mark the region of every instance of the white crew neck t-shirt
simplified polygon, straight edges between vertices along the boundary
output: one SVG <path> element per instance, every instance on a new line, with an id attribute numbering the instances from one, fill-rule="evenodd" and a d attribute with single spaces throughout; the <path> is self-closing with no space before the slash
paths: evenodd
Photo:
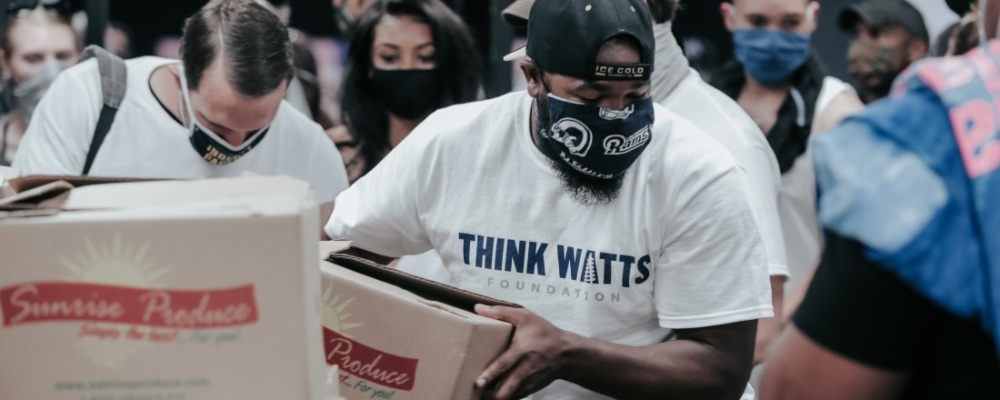
<path id="1" fill-rule="evenodd" d="M 785 242 L 782 235 L 782 227 L 777 206 L 781 177 L 776 159 L 766 137 L 754 122 L 736 102 L 704 81 L 695 70 L 689 69 L 687 75 L 668 96 L 658 102 L 670 111 L 683 116 L 722 145 L 743 169 L 748 179 L 751 208 L 754 212 L 767 255 L 768 269 L 771 276 L 789 276 L 789 269 L 786 262 Z"/>
<path id="2" fill-rule="evenodd" d="M 520 91 L 494 99 L 438 110 L 423 122 L 372 171 L 339 196 L 326 230 L 330 236 L 352 239 L 358 247 L 392 257 L 421 253 L 433 249 L 440 255 L 452 283 L 462 288 L 520 304 L 561 328 L 588 337 L 630 346 L 644 346 L 661 342 L 671 329 L 707 327 L 772 316 L 766 257 L 747 197 L 744 173 L 724 149 L 695 126 L 658 105 L 650 144 L 625 176 L 620 196 L 607 206 L 584 206 L 568 195 L 546 157 L 535 147 L 528 130 L 532 97 Z M 530 398 L 537 400 L 608 398 L 559 380 Z"/>
<path id="3" fill-rule="evenodd" d="M 656 102 L 676 114 L 683 116 L 726 148 L 745 172 L 750 186 L 748 199 L 753 210 L 767 256 L 769 275 L 789 277 L 784 239 L 777 206 L 780 185 L 782 181 L 779 167 L 765 136 L 754 122 L 736 102 L 704 81 L 695 70 L 688 68 L 685 75 L 669 94 Z M 424 268 L 431 264 L 441 264 L 440 258 L 434 250 L 422 254 L 400 258 L 397 265 L 398 269 L 433 280 L 449 283 L 452 279 L 446 270 Z"/>
<path id="4" fill-rule="evenodd" d="M 791 276 L 785 288 L 792 288 L 804 279 L 819 263 L 822 253 L 822 228 L 818 218 L 817 203 L 817 186 L 810 142 L 824 133 L 816 130 L 818 122 L 836 97 L 845 92 L 855 92 L 851 86 L 834 77 L 825 77 L 816 102 L 809 144 L 805 152 L 796 159 L 791 168 L 782 175 L 781 180 L 779 200 L 779 210 L 787 252 L 787 259 Z"/>
<path id="5" fill-rule="evenodd" d="M 348 186 L 346 172 L 339 153 L 320 127 L 284 101 L 261 142 L 240 159 L 228 165 L 214 166 L 203 160 L 189 142 L 190 131 L 171 116 L 153 95 L 149 83 L 150 76 L 156 68 L 178 61 L 159 57 L 142 57 L 126 61 L 128 70 L 128 85 L 125 96 L 108 134 L 95 159 L 90 172 L 91 176 L 149 178 L 196 179 L 239 176 L 246 172 L 268 175 L 284 175 L 308 181 L 320 204 L 331 201 Z M 83 168 L 103 102 L 100 79 L 96 60 L 88 60 L 61 73 L 45 95 L 35 112 L 13 164 L 26 175 L 35 174 L 80 175 Z"/>

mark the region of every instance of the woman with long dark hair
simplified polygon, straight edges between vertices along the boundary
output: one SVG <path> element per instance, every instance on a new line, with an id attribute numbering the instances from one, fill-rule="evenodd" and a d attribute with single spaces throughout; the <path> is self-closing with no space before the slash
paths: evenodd
<path id="1" fill-rule="evenodd" d="M 341 100 L 343 125 L 332 129 L 330 134 L 340 149 L 348 169 L 349 179 L 353 182 L 371 170 L 432 111 L 452 105 L 476 100 L 480 90 L 481 63 L 468 28 L 457 15 L 439 0 L 379 0 L 360 17 L 352 36 L 346 62 Z"/>

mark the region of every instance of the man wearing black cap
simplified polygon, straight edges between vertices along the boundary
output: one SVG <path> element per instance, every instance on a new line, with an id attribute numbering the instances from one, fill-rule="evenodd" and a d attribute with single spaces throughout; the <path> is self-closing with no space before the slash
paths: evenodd
<path id="1" fill-rule="evenodd" d="M 848 69 L 852 77 L 854 85 L 863 101 L 869 103 L 887 96 L 893 80 L 914 61 L 924 58 L 927 54 L 930 41 L 923 17 L 915 7 L 905 0 L 867 0 L 861 3 L 851 4 L 841 10 L 838 20 L 841 30 L 853 34 L 848 56 L 849 62 Z"/>
<path id="2" fill-rule="evenodd" d="M 369 174 L 337 199 L 337 206 L 326 228 L 328 234 L 353 240 L 360 248 L 391 257 L 437 250 L 455 286 L 521 304 L 526 308 L 476 307 L 479 314 L 511 322 L 516 327 L 510 348 L 482 372 L 475 383 L 487 399 L 538 399 L 673 398 L 677 399 L 738 398 L 745 390 L 752 363 L 756 319 L 772 316 L 765 252 L 747 198 L 747 182 L 743 171 L 722 147 L 689 122 L 653 103 L 649 93 L 654 49 L 651 16 L 642 0 L 537 0 L 530 13 L 527 48 L 510 57 L 531 56 L 519 62 L 529 89 L 490 100 L 448 108 L 434 113 Z M 664 341 L 672 330 L 678 340 Z"/>
<path id="3" fill-rule="evenodd" d="M 691 68 L 672 32 L 672 23 L 680 5 L 678 0 L 646 0 L 654 22 L 655 62 L 658 66 L 651 75 L 651 96 L 655 102 L 687 119 L 721 144 L 734 158 L 747 175 L 750 186 L 750 201 L 767 255 L 768 269 L 771 276 L 772 304 L 775 309 L 775 317 L 760 320 L 756 340 L 754 364 L 762 362 L 770 344 L 780 331 L 782 319 L 780 314 L 784 293 L 783 286 L 789 275 L 777 206 L 780 175 L 777 162 L 765 136 L 736 102 L 704 81 L 696 70 Z M 529 19 L 530 6 L 535 0 L 516 0 L 502 12 L 505 21 L 514 26 L 526 26 Z"/>

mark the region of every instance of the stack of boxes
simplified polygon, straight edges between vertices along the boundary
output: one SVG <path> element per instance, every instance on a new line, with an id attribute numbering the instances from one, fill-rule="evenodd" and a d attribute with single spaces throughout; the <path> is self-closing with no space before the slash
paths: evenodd
<path id="1" fill-rule="evenodd" d="M 0 355 L 0 399 L 325 399 L 457 399 L 474 398 L 474 377 L 508 345 L 511 325 L 477 316 L 468 309 L 470 303 L 492 301 L 403 275 L 368 261 L 341 254 L 348 243 L 317 243 L 320 216 L 305 183 L 282 177 L 118 183 L 67 177 L 9 180 L 0 194 Z"/>

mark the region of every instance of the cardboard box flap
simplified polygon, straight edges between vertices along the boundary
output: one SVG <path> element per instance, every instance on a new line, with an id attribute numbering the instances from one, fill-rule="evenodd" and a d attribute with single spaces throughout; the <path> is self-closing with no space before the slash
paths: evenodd
<path id="1" fill-rule="evenodd" d="M 319 241 L 319 256 L 320 260 L 324 260 L 331 254 L 344 251 L 350 248 L 353 242 L 349 241 L 339 240 L 330 240 L 326 241 Z"/>
<path id="2" fill-rule="evenodd" d="M 10 180 L 20 177 L 20 172 L 14 168 L 8 167 L 0 166 L 0 199 L 15 194 L 9 183 Z"/>
<path id="3" fill-rule="evenodd" d="M 70 183 L 63 181 L 55 181 L 23 191 L 8 197 L 0 198 L 0 210 L 59 209 L 68 197 L 73 187 Z"/>
<path id="4" fill-rule="evenodd" d="M 288 177 L 255 177 L 251 178 L 225 178 L 190 181 L 155 181 L 120 183 L 101 185 L 92 185 L 72 190 L 64 206 L 68 210 L 82 210 L 157 206 L 204 202 L 222 199 L 242 198 L 277 195 L 286 195 L 298 197 L 305 201 L 311 196 L 308 183 Z"/>
<path id="5" fill-rule="evenodd" d="M 160 205 L 144 207 L 66 211 L 61 209 L 33 209 L 0 211 L 0 221 L 4 224 L 46 224 L 102 222 L 117 223 L 137 220 L 162 221 L 175 220 L 179 221 L 198 220 L 211 223 L 221 220 L 248 218 L 262 219 L 276 217 L 280 218 L 297 214 L 304 208 L 308 208 L 310 204 L 304 204 L 300 197 L 277 194 L 270 196 L 257 196 L 250 198 L 221 199 L 194 203 L 184 203 L 173 205 Z M 26 218 L 43 216 L 46 218 Z"/>
<path id="6" fill-rule="evenodd" d="M 69 176 L 47 175 L 33 175 L 9 180 L 10 187 L 16 194 L 58 181 L 64 181 L 76 188 L 92 185 L 147 181 L 154 181 L 150 179 L 122 178 L 93 177 L 89 176 Z"/>
<path id="7" fill-rule="evenodd" d="M 61 211 L 58 209 L 46 209 L 26 208 L 22 209 L 12 208 L 6 208 L 0 207 L 0 220 L 20 219 L 24 218 L 41 217 L 57 215 Z"/>
<path id="8" fill-rule="evenodd" d="M 387 283 L 400 287 L 428 300 L 436 301 L 456 307 L 474 313 L 474 304 L 497 305 L 521 308 L 519 305 L 450 286 L 396 270 L 367 259 L 355 255 L 336 252 L 329 255 L 325 260 L 339 266 Z"/>

